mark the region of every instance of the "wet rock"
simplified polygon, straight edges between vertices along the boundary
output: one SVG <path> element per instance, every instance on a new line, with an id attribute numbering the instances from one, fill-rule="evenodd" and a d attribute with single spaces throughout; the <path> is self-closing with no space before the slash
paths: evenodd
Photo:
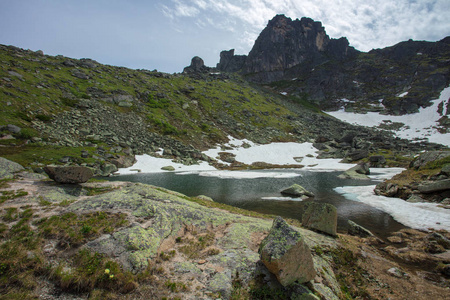
<path id="1" fill-rule="evenodd" d="M 15 162 L 6 159 L 2 157 L 0 157 L 0 179 L 8 178 L 12 178 L 14 175 L 14 173 L 24 170 L 23 166 Z"/>
<path id="2" fill-rule="evenodd" d="M 281 190 L 281 194 L 289 196 L 299 197 L 306 198 L 310 197 L 314 197 L 314 195 L 313 193 L 308 191 L 303 187 L 297 184 L 293 184 L 292 186 L 282 191 Z"/>
<path id="3" fill-rule="evenodd" d="M 43 169 L 51 179 L 59 183 L 67 183 L 74 184 L 87 182 L 93 175 L 92 169 L 86 167 L 78 166 L 47 166 Z"/>
<path id="4" fill-rule="evenodd" d="M 333 236 L 337 236 L 337 211 L 336 207 L 330 204 L 324 203 L 309 202 L 305 203 L 306 209 L 302 216 L 302 224 L 304 227 L 319 231 Z"/>
<path id="5" fill-rule="evenodd" d="M 350 220 L 348 220 L 348 233 L 351 235 L 358 236 L 363 238 L 370 237 L 374 236 L 370 231 L 354 222 Z"/>
<path id="6" fill-rule="evenodd" d="M 287 286 L 295 282 L 304 283 L 313 279 L 316 275 L 310 250 L 301 234 L 288 225 L 281 217 L 277 217 L 274 221 L 268 236 L 262 242 L 259 249 L 260 257 L 262 261 L 269 271 L 276 276 L 278 280 L 283 286 Z"/>

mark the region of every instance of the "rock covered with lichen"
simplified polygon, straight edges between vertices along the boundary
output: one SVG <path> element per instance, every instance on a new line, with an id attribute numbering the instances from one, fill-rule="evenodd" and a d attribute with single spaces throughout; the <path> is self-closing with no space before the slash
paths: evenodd
<path id="1" fill-rule="evenodd" d="M 278 280 L 283 286 L 287 286 L 295 282 L 304 283 L 313 279 L 316 274 L 311 253 L 311 252 L 302 235 L 287 224 L 281 217 L 277 217 L 274 221 L 268 236 L 262 242 L 259 249 L 261 259 L 265 266 L 276 276 Z"/>

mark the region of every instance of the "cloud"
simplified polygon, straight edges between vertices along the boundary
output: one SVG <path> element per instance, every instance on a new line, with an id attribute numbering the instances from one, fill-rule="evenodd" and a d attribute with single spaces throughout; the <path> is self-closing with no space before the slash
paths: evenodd
<path id="1" fill-rule="evenodd" d="M 322 22 L 328 34 L 335 39 L 345 35 L 349 40 L 351 45 L 360 50 L 367 51 L 373 48 L 385 47 L 410 38 L 422 40 L 438 40 L 450 34 L 450 23 L 447 18 L 450 13 L 450 0 L 399 0 L 395 1 L 383 0 L 373 0 L 369 2 L 362 0 L 342 0 L 338 1 L 320 0 L 281 0 L 277 1 L 261 0 L 187 0 L 182 2 L 178 0 L 171 0 L 172 11 L 176 16 L 191 17 L 206 17 L 214 20 L 211 26 L 231 32 L 235 29 L 229 26 L 233 23 L 240 27 L 236 30 L 241 30 L 243 37 L 240 42 L 250 44 L 249 37 L 256 38 L 259 33 L 276 14 L 284 14 L 294 19 L 304 17 L 309 17 Z"/>

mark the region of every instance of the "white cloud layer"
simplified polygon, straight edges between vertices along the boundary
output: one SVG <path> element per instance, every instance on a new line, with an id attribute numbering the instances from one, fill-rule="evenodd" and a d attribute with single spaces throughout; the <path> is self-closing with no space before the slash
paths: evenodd
<path id="1" fill-rule="evenodd" d="M 186 17 L 203 18 L 213 16 L 215 22 L 211 25 L 224 29 L 223 23 L 235 18 L 237 23 L 243 25 L 240 29 L 244 37 L 252 36 L 252 38 L 243 38 L 242 41 L 251 44 L 270 19 L 276 15 L 282 13 L 294 19 L 305 16 L 322 22 L 331 37 L 336 38 L 343 36 L 347 37 L 352 45 L 358 49 L 364 51 L 389 46 L 401 41 L 410 39 L 421 40 L 438 40 L 450 34 L 450 22 L 448 16 L 450 12 L 450 0 L 401 0 L 397 1 L 375 0 L 342 0 L 338 1 L 320 0 L 280 0 L 276 1 L 258 0 L 188 0 L 184 1 L 172 0 L 171 17 Z M 235 30 L 231 26 L 228 30 Z"/>

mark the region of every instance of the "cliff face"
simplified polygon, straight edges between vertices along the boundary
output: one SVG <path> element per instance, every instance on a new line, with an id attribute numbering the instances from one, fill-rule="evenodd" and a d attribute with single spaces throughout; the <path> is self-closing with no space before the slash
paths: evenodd
<path id="1" fill-rule="evenodd" d="M 384 111 L 390 114 L 401 114 L 417 112 L 419 108 L 430 105 L 430 100 L 436 98 L 442 90 L 450 84 L 450 36 L 438 42 L 415 41 L 409 40 L 387 48 L 373 50 L 367 53 L 361 52 L 350 46 L 347 38 L 332 39 L 326 33 L 321 23 L 308 18 L 293 20 L 282 15 L 276 15 L 258 37 L 248 56 L 234 56 L 234 50 L 222 51 L 220 62 L 217 67 L 221 71 L 242 73 L 249 80 L 257 83 L 272 84 L 274 89 L 300 99 L 316 103 L 323 109 L 337 109 L 343 106 L 348 110 L 365 111 Z"/>
<path id="2" fill-rule="evenodd" d="M 350 46 L 346 38 L 342 38 L 338 40 L 330 39 L 321 23 L 308 18 L 297 19 L 293 21 L 283 15 L 277 15 L 270 21 L 265 29 L 261 32 L 248 56 L 242 56 L 236 57 L 233 50 L 222 52 L 218 69 L 223 71 L 234 72 L 240 69 L 243 74 L 249 75 L 250 80 L 262 83 L 271 82 L 282 79 L 290 73 L 290 69 L 297 67 L 306 69 L 322 63 L 330 59 L 336 59 L 340 60 L 358 53 L 359 52 Z"/>

